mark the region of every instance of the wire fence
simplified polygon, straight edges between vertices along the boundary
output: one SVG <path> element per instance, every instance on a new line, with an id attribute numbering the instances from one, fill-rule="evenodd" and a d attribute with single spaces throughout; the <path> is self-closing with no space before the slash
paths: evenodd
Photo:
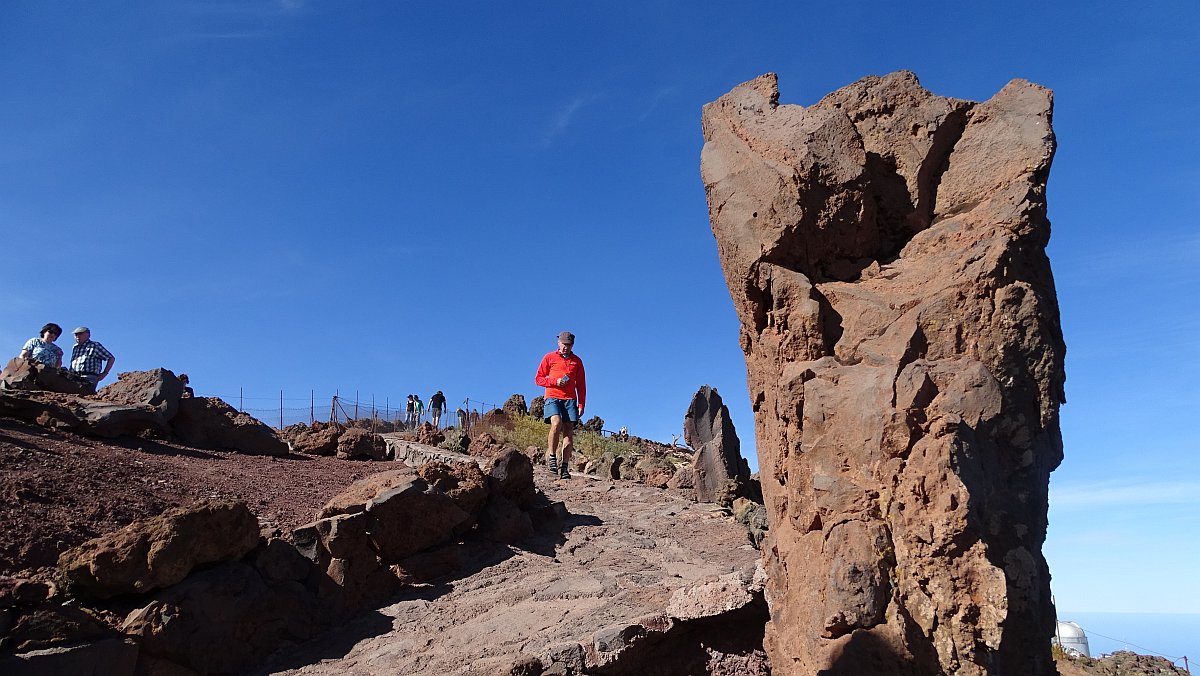
<path id="1" fill-rule="evenodd" d="M 240 387 L 237 395 L 217 395 L 236 408 L 277 429 L 300 423 L 306 424 L 336 422 L 345 425 L 358 424 L 379 431 L 397 431 L 412 430 L 424 423 L 429 423 L 440 429 L 456 426 L 469 432 L 488 411 L 502 407 L 502 403 L 480 399 L 466 398 L 456 406 L 447 401 L 444 410 L 433 411 L 426 400 L 415 410 L 409 410 L 406 398 L 398 398 L 394 404 L 389 397 L 362 397 L 358 392 L 352 397 L 340 395 L 340 391 L 320 397 L 311 389 L 308 398 L 288 397 L 282 389 L 277 397 L 248 396 Z"/>

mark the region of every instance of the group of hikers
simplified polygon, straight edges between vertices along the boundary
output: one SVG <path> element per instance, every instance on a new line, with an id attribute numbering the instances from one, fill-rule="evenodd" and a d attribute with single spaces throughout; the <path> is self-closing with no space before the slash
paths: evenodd
<path id="1" fill-rule="evenodd" d="M 425 410 L 425 405 L 417 394 L 409 394 L 405 411 L 405 426 L 409 429 L 415 429 L 423 419 Z M 443 393 L 439 390 L 429 397 L 429 407 L 430 419 L 434 427 L 438 427 L 442 416 L 447 409 L 446 399 Z"/>
<path id="2" fill-rule="evenodd" d="M 91 339 L 91 330 L 85 326 L 79 326 L 73 331 L 75 343 L 72 347 L 70 360 L 65 369 L 79 380 L 91 385 L 92 391 L 111 372 L 116 360 L 114 355 L 100 343 Z M 26 341 L 19 355 L 20 358 L 57 368 L 64 368 L 63 364 L 64 350 L 54 343 L 62 335 L 62 329 L 57 323 L 46 323 L 37 336 Z"/>

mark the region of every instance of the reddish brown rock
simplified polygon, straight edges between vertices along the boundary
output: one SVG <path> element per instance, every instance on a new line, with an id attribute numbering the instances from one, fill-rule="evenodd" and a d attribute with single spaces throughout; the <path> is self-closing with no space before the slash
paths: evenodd
<path id="1" fill-rule="evenodd" d="M 488 475 L 491 491 L 500 493 L 519 507 L 524 508 L 530 507 L 535 501 L 537 493 L 533 478 L 533 467 L 530 459 L 514 447 L 510 447 L 489 459 L 484 471 Z"/>
<path id="2" fill-rule="evenodd" d="M 450 541 L 458 527 L 469 521 L 471 517 L 448 496 L 427 484 L 421 478 L 414 478 L 409 481 L 385 492 L 368 502 L 366 509 L 368 517 L 367 531 L 373 548 L 385 563 L 392 564 L 429 547 Z"/>
<path id="3" fill-rule="evenodd" d="M 765 641 L 776 674 L 863 673 L 1054 674 L 1048 643 L 1054 624 L 1047 567 L 1041 551 L 1046 529 L 1048 475 L 1063 457 L 1057 411 L 1063 399 L 1063 346 L 1053 282 L 1045 248 L 1049 235 L 1044 189 L 1054 151 L 1050 91 L 1016 79 L 984 104 L 939 97 L 922 88 L 913 74 L 865 78 L 807 107 L 779 105 L 776 78 L 770 74 L 739 86 L 704 109 L 702 171 L 721 262 L 741 324 L 770 531 L 764 544 L 772 618 Z"/>
<path id="4" fill-rule="evenodd" d="M 125 372 L 118 374 L 118 380 L 100 389 L 96 394 L 97 399 L 114 403 L 134 406 L 138 405 L 147 406 L 158 411 L 166 421 L 170 421 L 175 415 L 178 409 L 178 403 L 184 392 L 184 385 L 170 370 L 158 368 L 147 371 Z"/>
<path id="5" fill-rule="evenodd" d="M 338 458 L 347 459 L 360 459 L 381 460 L 385 458 L 386 447 L 382 440 L 375 434 L 367 430 L 359 428 L 349 428 L 343 432 L 338 439 L 336 454 Z"/>
<path id="6" fill-rule="evenodd" d="M 470 515 L 472 524 L 479 515 L 489 495 L 489 487 L 488 478 L 474 461 L 448 463 L 444 462 L 432 462 L 422 465 L 416 473 L 431 486 L 443 492 L 455 502 L 462 510 Z"/>
<path id="7" fill-rule="evenodd" d="M 423 422 L 418 427 L 416 431 L 417 441 L 420 443 L 432 446 L 437 446 L 445 440 L 445 435 L 437 428 L 428 422 Z"/>
<path id="8" fill-rule="evenodd" d="M 63 553 L 59 559 L 59 571 L 72 593 L 79 597 L 103 599 L 127 593 L 142 593 L 179 583 L 198 565 L 239 559 L 253 549 L 259 540 L 258 522 L 242 502 L 207 502 L 192 507 L 171 509 L 159 516 L 134 523 L 116 532 L 96 538 Z"/>
<path id="9" fill-rule="evenodd" d="M 310 455 L 331 456 L 337 452 L 339 438 L 345 429 L 336 422 L 324 423 L 317 421 L 310 426 L 301 424 L 287 427 L 284 431 L 285 438 L 291 445 L 293 451 Z"/>
<path id="10" fill-rule="evenodd" d="M 330 500 L 322 509 L 320 515 L 322 519 L 340 514 L 350 514 L 365 511 L 368 502 L 382 493 L 412 480 L 416 474 L 412 468 L 404 468 L 374 473 L 355 482 Z"/>
<path id="11" fill-rule="evenodd" d="M 170 423 L 178 439 L 195 447 L 229 450 L 245 454 L 282 456 L 290 452 L 287 445 L 274 430 L 246 413 L 239 412 L 221 399 L 213 397 L 192 397 L 180 399 L 177 413 Z"/>
<path id="12" fill-rule="evenodd" d="M 0 390 L 40 390 L 68 394 L 93 394 L 95 386 L 63 368 L 46 365 L 39 362 L 13 357 L 0 373 Z"/>

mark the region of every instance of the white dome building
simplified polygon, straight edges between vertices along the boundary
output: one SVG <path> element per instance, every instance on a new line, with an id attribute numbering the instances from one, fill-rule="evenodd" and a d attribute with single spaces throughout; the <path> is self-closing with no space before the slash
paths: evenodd
<path id="1" fill-rule="evenodd" d="M 1086 634 L 1081 626 L 1074 622 L 1064 621 L 1058 621 L 1054 638 L 1052 640 L 1052 645 L 1059 645 L 1068 655 L 1076 655 L 1090 658 L 1090 651 Z"/>

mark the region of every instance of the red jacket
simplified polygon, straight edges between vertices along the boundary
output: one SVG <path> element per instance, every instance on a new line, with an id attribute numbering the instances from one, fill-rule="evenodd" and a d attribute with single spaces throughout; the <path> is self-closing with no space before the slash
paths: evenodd
<path id="1" fill-rule="evenodd" d="M 576 399 L 580 410 L 585 409 L 586 383 L 584 367 L 580 358 L 573 353 L 567 358 L 562 357 L 556 350 L 548 353 L 542 358 L 535 376 L 535 383 L 540 386 L 545 387 L 545 398 Z M 557 381 L 564 375 L 569 376 L 569 381 L 563 386 L 558 386 Z"/>

